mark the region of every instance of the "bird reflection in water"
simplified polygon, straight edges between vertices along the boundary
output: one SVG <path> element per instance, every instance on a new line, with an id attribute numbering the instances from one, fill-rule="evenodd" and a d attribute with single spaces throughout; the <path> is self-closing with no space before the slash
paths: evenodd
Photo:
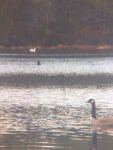
<path id="1" fill-rule="evenodd" d="M 89 150 L 97 150 L 97 130 L 92 130 L 91 142 L 89 148 Z"/>

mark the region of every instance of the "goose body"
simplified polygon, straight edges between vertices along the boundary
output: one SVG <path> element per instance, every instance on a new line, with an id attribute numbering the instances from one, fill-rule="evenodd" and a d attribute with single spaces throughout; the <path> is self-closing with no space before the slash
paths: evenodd
<path id="1" fill-rule="evenodd" d="M 90 103 L 92 107 L 91 110 L 91 124 L 93 128 L 99 128 L 103 130 L 109 129 L 112 128 L 113 130 L 113 117 L 110 117 L 97 119 L 96 114 L 96 109 L 95 100 L 94 99 L 90 99 L 89 101 L 88 99 L 88 103 Z"/>

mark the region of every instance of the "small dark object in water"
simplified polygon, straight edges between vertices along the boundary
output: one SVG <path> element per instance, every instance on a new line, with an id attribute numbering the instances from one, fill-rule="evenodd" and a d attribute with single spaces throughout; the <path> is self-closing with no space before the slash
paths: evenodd
<path id="1" fill-rule="evenodd" d="M 37 65 L 41 65 L 40 60 L 38 60 L 37 63 Z"/>

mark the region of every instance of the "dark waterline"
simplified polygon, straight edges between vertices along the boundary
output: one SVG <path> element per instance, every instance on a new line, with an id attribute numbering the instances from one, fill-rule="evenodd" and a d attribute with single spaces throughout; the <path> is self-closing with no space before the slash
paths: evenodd
<path id="1" fill-rule="evenodd" d="M 10 86 L 23 87 L 27 87 L 48 86 L 70 86 L 85 87 L 92 86 L 103 87 L 113 86 L 113 75 L 107 74 L 108 75 L 104 74 L 86 75 L 58 75 L 36 74 L 32 74 L 28 73 L 30 74 L 10 74 L 0 75 L 0 86 Z"/>
<path id="2" fill-rule="evenodd" d="M 78 53 L 71 54 L 67 54 L 63 53 L 65 54 L 0 54 L 0 57 L 3 58 L 46 58 L 44 59 L 49 58 L 54 58 L 58 59 L 67 58 L 98 58 L 101 57 L 99 58 L 113 57 L 113 53 L 92 53 L 86 54 L 88 53 L 82 53 L 78 54 Z"/>

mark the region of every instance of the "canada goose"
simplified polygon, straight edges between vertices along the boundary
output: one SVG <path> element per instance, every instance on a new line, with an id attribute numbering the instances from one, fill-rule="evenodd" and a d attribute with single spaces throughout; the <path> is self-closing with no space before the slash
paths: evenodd
<path id="1" fill-rule="evenodd" d="M 92 120 L 91 118 L 91 123 L 94 128 L 99 128 L 103 130 L 106 130 L 112 128 L 113 130 L 113 117 L 110 117 L 97 119 L 96 114 L 96 109 L 95 100 L 93 99 L 89 99 L 88 102 L 89 103 L 92 105 L 91 114 Z"/>

